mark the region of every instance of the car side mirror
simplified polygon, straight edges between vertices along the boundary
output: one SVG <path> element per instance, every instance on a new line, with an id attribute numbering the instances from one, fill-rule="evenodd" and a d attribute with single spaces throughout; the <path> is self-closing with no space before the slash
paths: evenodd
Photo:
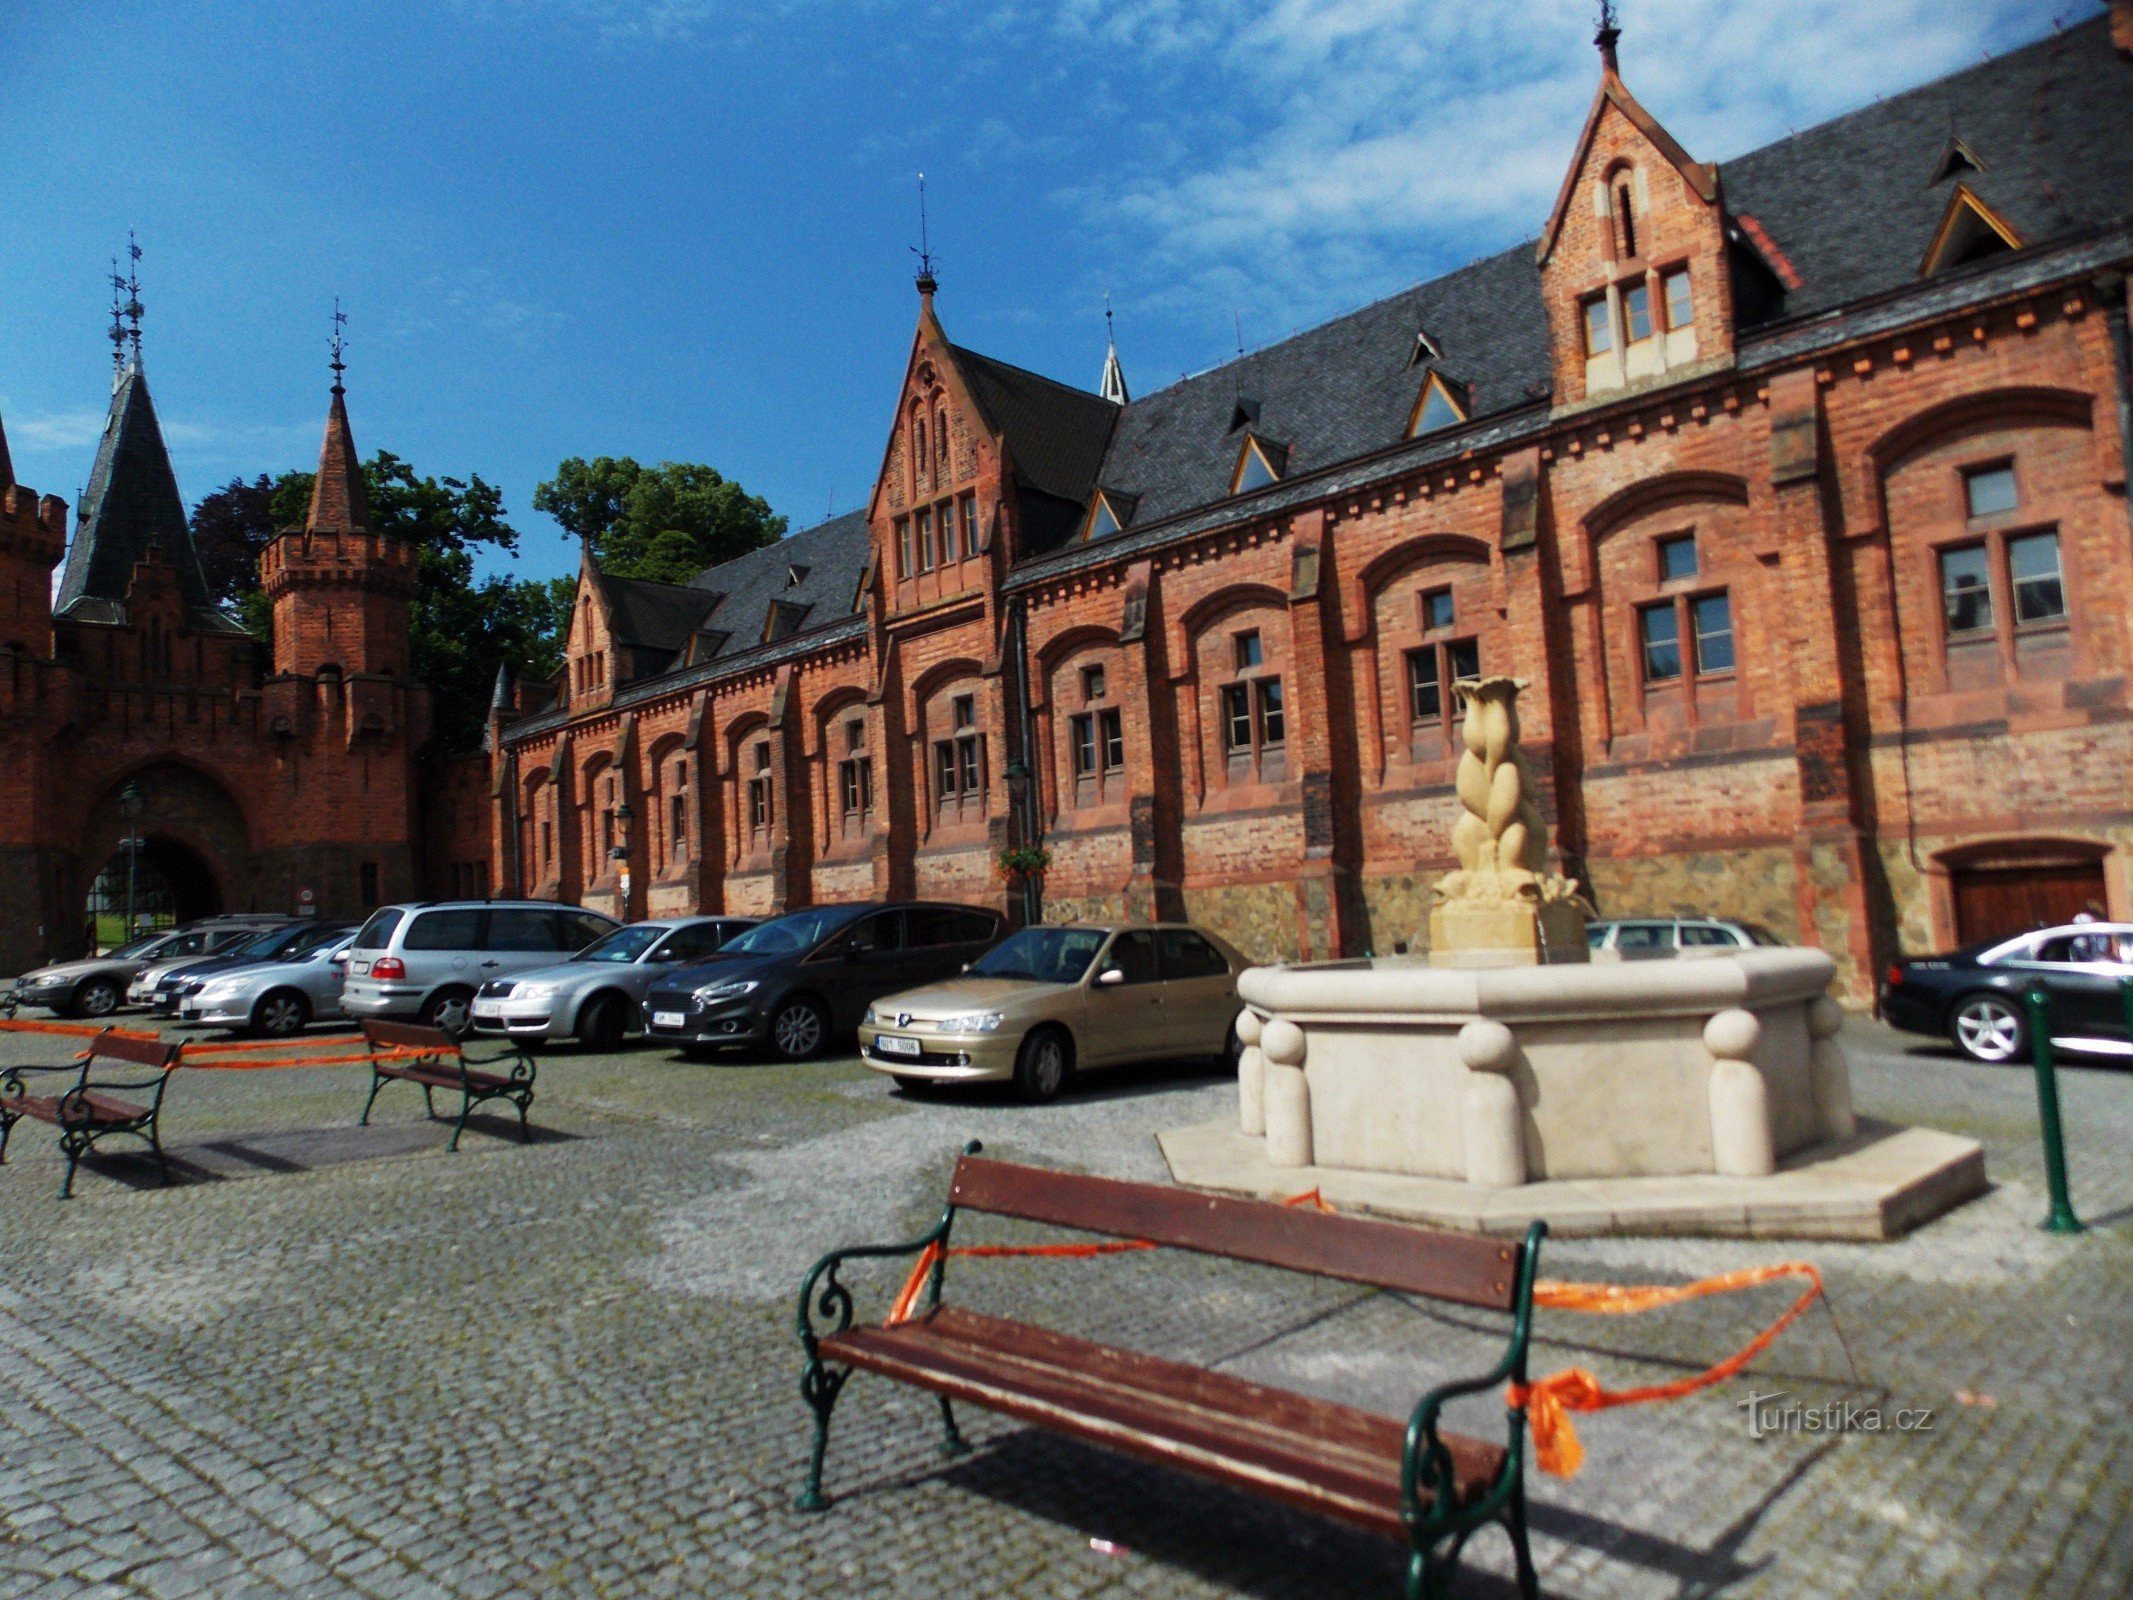
<path id="1" fill-rule="evenodd" d="M 971 970 L 973 964 L 969 962 L 963 962 L 958 970 L 962 974 L 968 974 Z"/>
<path id="2" fill-rule="evenodd" d="M 1122 970 L 1117 968 L 1110 968 L 1098 975 L 1097 982 L 1102 985 L 1113 986 L 1123 984 L 1126 976 Z"/>
<path id="3" fill-rule="evenodd" d="M 842 947 L 843 958 L 848 962 L 857 963 L 863 958 L 864 952 L 856 941 L 847 941 Z"/>

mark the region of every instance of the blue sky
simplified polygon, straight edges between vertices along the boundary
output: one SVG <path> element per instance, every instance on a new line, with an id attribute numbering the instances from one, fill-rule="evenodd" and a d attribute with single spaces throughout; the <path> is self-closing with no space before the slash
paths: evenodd
<path id="1" fill-rule="evenodd" d="M 862 502 L 878 462 L 912 326 L 916 172 L 927 172 L 942 317 L 958 342 L 1091 388 L 1100 370 L 1107 289 L 1130 382 L 1142 393 L 1229 356 L 1237 323 L 1254 346 L 1531 235 L 1545 216 L 1597 75 L 1587 0 L 911 0 L 366 0 L 348 5 L 228 0 L 6 0 L 0 21 L 9 92 L 0 103 L 0 406 L 20 481 L 71 498 L 87 475 L 107 393 L 108 257 L 139 232 L 149 375 L 188 502 L 236 475 L 312 464 L 326 401 L 325 335 L 335 293 L 350 313 L 349 390 L 359 446 L 391 448 L 430 473 L 478 473 L 503 486 L 531 576 L 566 570 L 574 553 L 530 504 L 533 487 L 570 453 L 709 461 L 803 525 Z M 1623 0 L 1624 76 L 1692 152 L 1718 159 L 2094 14 L 2094 0 Z"/>

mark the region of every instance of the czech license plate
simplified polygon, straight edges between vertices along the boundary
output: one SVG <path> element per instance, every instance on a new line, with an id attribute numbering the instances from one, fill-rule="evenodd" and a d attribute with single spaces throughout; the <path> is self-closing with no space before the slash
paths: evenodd
<path id="1" fill-rule="evenodd" d="M 678 1028 L 684 1025 L 685 1018 L 683 1013 L 670 1011 L 655 1011 L 651 1017 L 654 1027 Z"/>
<path id="2" fill-rule="evenodd" d="M 883 1035 L 876 1038 L 875 1049 L 882 1054 L 915 1057 L 922 1054 L 922 1042 L 913 1038 Z"/>
<path id="3" fill-rule="evenodd" d="M 351 972 L 360 975 L 367 975 L 371 969 L 371 963 L 367 960 L 351 961 Z"/>
<path id="4" fill-rule="evenodd" d="M 472 1014 L 478 1018 L 495 1018 L 501 1015 L 501 1003 L 496 1001 L 477 1001 L 472 1008 Z"/>

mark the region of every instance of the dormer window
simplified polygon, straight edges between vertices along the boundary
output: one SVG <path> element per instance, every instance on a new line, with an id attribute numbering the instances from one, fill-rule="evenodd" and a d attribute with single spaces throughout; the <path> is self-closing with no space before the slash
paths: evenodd
<path id="1" fill-rule="evenodd" d="M 1247 428 L 1258 421 L 1261 409 L 1258 400 L 1241 398 L 1235 403 L 1226 431 L 1234 433 L 1240 429 Z"/>
<path id="2" fill-rule="evenodd" d="M 797 587 L 806 580 L 810 570 L 806 565 L 792 565 L 788 567 L 785 585 L 787 589 Z"/>
<path id="3" fill-rule="evenodd" d="M 1121 524 L 1107 497 L 1099 491 L 1094 499 L 1088 521 L 1085 537 L 1092 540 L 1104 538 L 1120 531 Z"/>
<path id="4" fill-rule="evenodd" d="M 1962 139 L 1952 136 L 1938 161 L 1929 182 L 1929 187 L 1965 173 L 1983 171 L 1983 164 Z"/>
<path id="5" fill-rule="evenodd" d="M 1241 494 L 1279 482 L 1280 473 L 1267 448 L 1263 447 L 1255 436 L 1247 435 L 1233 477 L 1232 493 Z"/>
<path id="6" fill-rule="evenodd" d="M 1413 367 L 1441 359 L 1441 351 L 1426 332 L 1417 331 L 1414 345 L 1409 357 L 1408 366 Z"/>
<path id="7" fill-rule="evenodd" d="M 1467 410 L 1454 390 L 1440 373 L 1431 372 L 1426 379 L 1412 416 L 1409 430 L 1410 436 L 1418 436 L 1460 424 L 1467 420 Z"/>
<path id="8" fill-rule="evenodd" d="M 1929 276 L 1960 265 L 2021 248 L 2023 241 L 2011 226 L 1996 215 L 1965 185 L 1958 185 L 1921 265 L 1920 276 Z"/>

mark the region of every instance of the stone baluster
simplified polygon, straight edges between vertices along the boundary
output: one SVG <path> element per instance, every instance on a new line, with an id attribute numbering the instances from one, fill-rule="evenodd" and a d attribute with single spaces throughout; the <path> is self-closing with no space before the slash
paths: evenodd
<path id="1" fill-rule="evenodd" d="M 1285 1018 L 1267 1020 L 1261 1031 L 1260 1050 L 1263 1057 L 1263 1110 L 1269 1164 L 1279 1167 L 1304 1167 L 1315 1163 L 1309 1090 L 1304 1070 L 1307 1046 L 1304 1030 Z"/>
<path id="2" fill-rule="evenodd" d="M 1501 1022 L 1477 1018 L 1462 1027 L 1457 1042 L 1460 1058 L 1470 1071 L 1462 1092 L 1460 1109 L 1465 1157 L 1465 1180 L 1472 1185 L 1492 1187 L 1518 1187 L 1527 1182 L 1521 1103 L 1510 1076 L 1520 1060 L 1521 1050 L 1511 1030 Z"/>
<path id="3" fill-rule="evenodd" d="M 1241 1132 L 1248 1136 L 1263 1136 L 1266 1131 L 1264 1085 L 1265 1065 L 1261 1047 L 1264 1022 L 1257 1012 L 1245 1007 L 1236 1020 L 1235 1029 L 1242 1047 L 1239 1055 L 1238 1070 L 1240 1119 Z"/>
<path id="4" fill-rule="evenodd" d="M 1811 1041 L 1810 1082 L 1820 1136 L 1826 1140 L 1846 1140 L 1853 1137 L 1858 1129 L 1852 1105 L 1847 1058 L 1837 1036 L 1844 1021 L 1843 1007 L 1827 994 L 1815 998 L 1807 1008 L 1806 1019 Z"/>
<path id="5" fill-rule="evenodd" d="M 1714 1061 L 1708 1087 L 1714 1169 L 1720 1176 L 1760 1178 L 1776 1171 L 1766 1083 L 1751 1059 L 1763 1033 L 1760 1021 L 1752 1012 L 1733 1007 L 1716 1012 L 1704 1026 L 1703 1041 Z"/>

